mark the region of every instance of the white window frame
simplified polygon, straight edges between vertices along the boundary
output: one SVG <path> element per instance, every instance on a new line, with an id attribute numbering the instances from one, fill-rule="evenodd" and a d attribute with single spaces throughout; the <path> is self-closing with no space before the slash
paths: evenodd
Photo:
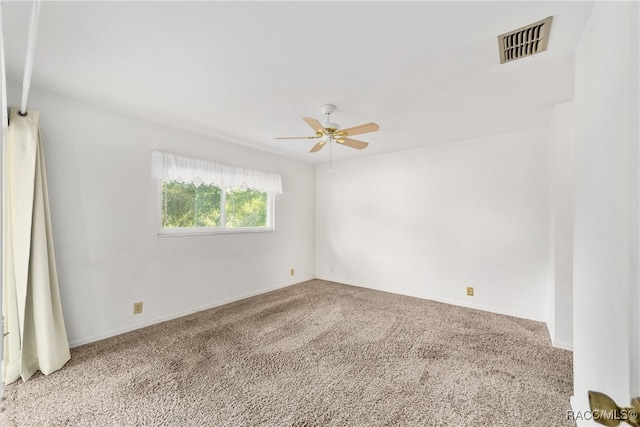
<path id="1" fill-rule="evenodd" d="M 239 168 L 210 161 L 190 158 L 169 153 L 154 151 L 152 155 L 152 177 L 156 179 L 157 191 L 157 212 L 158 236 L 173 236 L 267 232 L 275 231 L 275 205 L 276 193 L 282 194 L 281 175 Z M 214 227 L 162 227 L 162 221 L 163 199 L 162 182 L 182 181 L 185 177 L 187 181 L 196 180 L 214 185 L 220 189 L 220 216 L 220 226 Z M 226 227 L 226 196 L 228 190 L 244 189 L 244 188 L 267 193 L 267 225 L 259 227 Z"/>
<path id="2" fill-rule="evenodd" d="M 158 236 L 180 236 L 191 235 L 214 234 L 258 233 L 261 232 L 270 232 L 275 231 L 275 195 L 271 193 L 267 193 L 267 225 L 260 227 L 226 227 L 226 196 L 227 190 L 221 188 L 221 198 L 220 221 L 221 225 L 217 227 L 162 227 L 162 202 L 163 198 L 162 189 L 162 181 L 158 181 L 158 210 Z"/>

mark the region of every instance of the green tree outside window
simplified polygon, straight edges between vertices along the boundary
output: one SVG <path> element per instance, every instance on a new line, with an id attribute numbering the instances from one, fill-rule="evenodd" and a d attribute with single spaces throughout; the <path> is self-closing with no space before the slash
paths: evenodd
<path id="1" fill-rule="evenodd" d="M 267 193 L 254 190 L 230 190 L 224 191 L 213 185 L 198 185 L 173 181 L 162 183 L 162 228 L 179 228 L 216 227 L 231 228 L 254 227 L 266 227 L 268 223 L 268 197 Z M 223 198 L 227 199 L 224 205 L 224 225 L 221 207 Z"/>
<path id="2" fill-rule="evenodd" d="M 230 190 L 226 192 L 226 226 L 234 228 L 239 227 L 263 227 L 267 225 L 267 194 L 262 192 L 248 189 L 249 190 Z"/>

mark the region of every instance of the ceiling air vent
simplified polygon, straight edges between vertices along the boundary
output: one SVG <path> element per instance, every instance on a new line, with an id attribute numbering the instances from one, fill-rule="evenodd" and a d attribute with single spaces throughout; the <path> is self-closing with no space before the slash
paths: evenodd
<path id="1" fill-rule="evenodd" d="M 501 64 L 545 51 L 547 47 L 552 19 L 554 17 L 551 16 L 547 18 L 498 36 L 498 40 Z"/>

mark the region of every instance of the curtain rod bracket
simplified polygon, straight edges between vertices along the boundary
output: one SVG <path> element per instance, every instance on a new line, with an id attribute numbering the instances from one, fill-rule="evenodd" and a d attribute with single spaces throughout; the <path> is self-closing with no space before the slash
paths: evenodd
<path id="1" fill-rule="evenodd" d="M 30 86 L 33 69 L 33 65 L 38 26 L 40 5 L 40 0 L 34 0 L 33 2 L 27 44 L 27 48 L 23 80 L 23 84 L 22 99 L 20 111 L 22 115 L 26 115 L 28 94 Z"/>

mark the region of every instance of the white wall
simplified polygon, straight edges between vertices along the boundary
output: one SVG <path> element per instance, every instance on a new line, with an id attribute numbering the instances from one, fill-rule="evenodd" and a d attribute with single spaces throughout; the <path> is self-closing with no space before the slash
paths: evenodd
<path id="1" fill-rule="evenodd" d="M 551 151 L 550 208 L 551 214 L 550 263 L 551 273 L 549 282 L 550 286 L 549 301 L 549 331 L 554 346 L 572 350 L 573 336 L 573 223 L 574 183 L 574 157 L 575 131 L 574 102 L 567 102 L 556 106 L 550 129 L 551 133 Z"/>
<path id="2" fill-rule="evenodd" d="M 638 394 L 638 370 L 640 366 L 638 355 L 638 242 L 639 200 L 638 99 L 638 2 L 597 2 L 576 54 L 576 159 L 575 221 L 574 238 L 574 410 L 589 410 L 587 390 L 603 391 L 621 405 L 628 406 L 632 395 Z M 593 421 L 581 425 L 596 425 Z"/>
<path id="3" fill-rule="evenodd" d="M 28 107 L 41 111 L 41 127 L 45 148 L 53 229 L 61 294 L 68 336 L 72 345 L 84 343 L 197 310 L 314 277 L 314 223 L 315 179 L 313 167 L 284 158 L 158 124 L 123 116 L 106 110 L 31 89 Z M 268 233 L 166 237 L 157 237 L 157 183 L 151 179 L 151 151 L 155 149 L 212 160 L 242 167 L 280 173 L 283 179 L 284 195 L 276 197 L 276 231 Z M 11 105 L 19 105 L 19 87 L 10 84 L 9 99 Z M 132 309 L 135 301 L 144 301 L 144 314 L 133 316 Z M 290 277 L 290 268 L 295 268 L 296 276 Z"/>
<path id="4" fill-rule="evenodd" d="M 547 302 L 549 219 L 549 136 L 546 128 L 518 133 L 448 144 L 334 163 L 332 173 L 326 164 L 316 166 L 316 276 L 325 279 L 426 298 L 539 320 L 548 320 Z M 475 297 L 466 297 L 466 286 L 475 286 Z"/>

